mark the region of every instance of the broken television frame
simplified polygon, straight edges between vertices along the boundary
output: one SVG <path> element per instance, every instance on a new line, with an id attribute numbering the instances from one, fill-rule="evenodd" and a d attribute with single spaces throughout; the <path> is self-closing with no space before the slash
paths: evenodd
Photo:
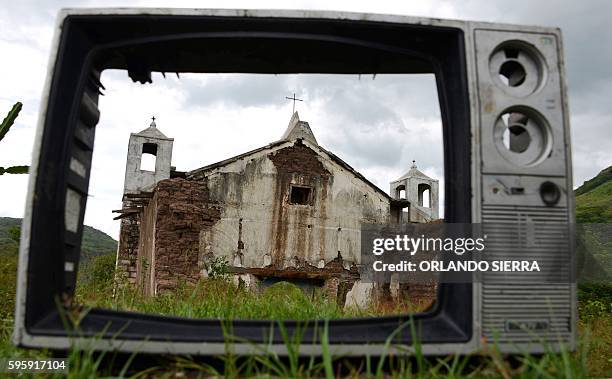
<path id="1" fill-rule="evenodd" d="M 565 90 L 561 35 L 559 29 L 395 16 L 330 12 L 258 10 L 77 9 L 60 12 L 34 147 L 26 210 L 22 230 L 14 336 L 16 345 L 64 350 L 84 338 L 97 350 L 139 351 L 144 353 L 217 354 L 225 350 L 224 324 L 217 319 L 190 319 L 92 308 L 74 325 L 63 318 L 74 294 L 96 126 L 100 117 L 98 106 L 101 72 L 108 69 L 126 69 L 132 81 L 150 82 L 152 72 L 292 74 L 435 74 L 443 131 L 445 185 L 444 222 L 461 224 L 498 222 L 531 227 L 537 240 L 552 232 L 572 235 L 573 206 L 567 102 Z M 494 340 L 503 352 L 537 352 L 575 345 L 576 321 L 575 285 L 571 283 L 490 282 L 486 280 L 450 283 L 439 280 L 435 305 L 421 313 L 368 318 L 298 321 L 282 321 L 287 332 L 303 332 L 302 354 L 320 353 L 318 333 L 326 327 L 332 352 L 349 355 L 380 354 L 391 335 L 395 344 L 409 346 L 418 340 L 425 354 L 467 353 L 479 350 L 487 340 Z M 238 340 L 236 352 L 255 352 L 260 343 L 282 354 L 287 352 L 276 320 L 230 320 L 232 333 Z M 314 195 L 310 186 L 294 182 L 287 193 L 290 203 L 306 207 Z M 537 250 L 542 257 L 562 255 L 573 261 L 570 237 L 564 245 Z M 142 143 L 141 152 L 158 153 L 164 146 Z M 393 333 L 408 322 L 417 323 L 412 332 Z M 496 251 L 504 254 L 503 237 Z"/>

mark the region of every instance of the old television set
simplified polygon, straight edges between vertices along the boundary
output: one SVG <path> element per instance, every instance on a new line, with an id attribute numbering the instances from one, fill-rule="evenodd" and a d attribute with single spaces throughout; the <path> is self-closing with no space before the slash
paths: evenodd
<path id="1" fill-rule="evenodd" d="M 99 118 L 98 102 L 101 71 L 113 68 L 126 69 L 133 81 L 148 82 L 152 72 L 389 74 L 434 73 L 436 80 L 443 125 L 446 223 L 503 222 L 531 227 L 536 240 L 551 233 L 568 237 L 560 248 L 537 245 L 538 256 L 564 256 L 571 265 L 573 205 L 569 126 L 561 32 L 554 28 L 534 27 L 384 15 L 309 11 L 154 9 L 68 9 L 59 14 L 35 141 L 26 209 L 22 230 L 14 335 L 14 342 L 23 347 L 65 349 L 85 338 L 95 349 L 145 353 L 218 354 L 225 350 L 223 325 L 219 320 L 175 318 L 93 308 L 79 321 L 78 332 L 66 326 L 61 316 L 62 301 L 69 299 L 74 289 L 82 235 L 96 125 Z M 392 335 L 394 344 L 410 346 L 418 339 L 425 354 L 468 353 L 477 351 L 488 341 L 495 341 L 503 352 L 535 352 L 575 345 L 576 325 L 575 285 L 569 280 L 557 283 L 489 282 L 483 280 L 466 283 L 441 283 L 435 307 L 421 314 L 362 319 L 339 319 L 326 322 L 332 352 L 345 355 L 381 354 L 386 340 Z M 254 346 L 262 343 L 283 355 L 286 348 L 274 320 L 237 320 L 230 322 L 238 353 L 254 352 Z M 300 354 L 318 354 L 316 331 L 323 327 L 323 320 L 307 322 L 304 337 Z M 416 323 L 415 333 L 392 333 L 409 319 Z M 290 333 L 300 326 L 287 320 L 283 324 Z M 497 253 L 504 255 L 503 243 Z"/>

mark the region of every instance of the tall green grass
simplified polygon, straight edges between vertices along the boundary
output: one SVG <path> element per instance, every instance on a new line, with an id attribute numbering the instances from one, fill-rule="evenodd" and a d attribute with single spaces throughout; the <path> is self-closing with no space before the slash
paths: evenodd
<path id="1" fill-rule="evenodd" d="M 357 378 L 536 378 L 572 378 L 605 377 L 610 375 L 610 365 L 592 367 L 589 358 L 591 352 L 590 337 L 582 339 L 577 352 L 571 352 L 563 348 L 560 353 L 549 351 L 537 356 L 526 353 L 512 356 L 502 354 L 494 343 L 486 347 L 478 355 L 450 355 L 442 357 L 425 357 L 417 340 L 407 352 L 406 347 L 393 345 L 393 336 L 389 336 L 383 348 L 384 354 L 379 357 L 371 357 L 351 358 L 334 355 L 328 342 L 327 327 L 321 330 L 319 339 L 321 350 L 319 354 L 300 357 L 300 346 L 310 341 L 304 341 L 300 332 L 290 335 L 279 326 L 287 351 L 287 357 L 280 357 L 265 345 L 254 348 L 259 354 L 246 357 L 237 356 L 233 351 L 232 344 L 235 340 L 228 334 L 225 354 L 205 362 L 189 357 L 170 357 L 157 367 L 135 374 L 150 377 L 181 375 L 188 376 L 240 378 L 245 377 L 316 378 L 352 377 Z M 408 323 L 397 329 L 396 333 L 407 331 L 415 333 L 414 324 Z M 610 331 L 609 321 L 606 330 Z"/>
<path id="2" fill-rule="evenodd" d="M 581 299 L 579 328 L 581 341 L 576 352 L 562 350 L 559 354 L 549 351 L 537 357 L 526 353 L 511 356 L 502 354 L 494 343 L 489 343 L 479 355 L 452 355 L 437 357 L 425 357 L 418 341 L 410 347 L 409 353 L 404 346 L 395 346 L 391 335 L 385 346 L 385 353 L 382 357 L 367 356 L 356 359 L 336 355 L 329 344 L 327 329 L 319 330 L 317 334 L 321 349 L 317 355 L 301 357 L 302 345 L 314 342 L 304 340 L 302 330 L 292 334 L 278 326 L 288 353 L 286 357 L 277 355 L 268 345 L 253 346 L 257 354 L 245 358 L 235 353 L 234 344 L 241 341 L 233 336 L 230 324 L 225 323 L 226 343 L 225 353 L 205 361 L 187 356 L 160 356 L 156 363 L 145 369 L 135 366 L 129 358 L 139 359 L 139 355 L 120 360 L 112 353 L 97 354 L 87 343 L 74 347 L 68 354 L 71 378 L 122 377 L 155 378 L 162 377 L 225 377 L 232 378 L 255 377 L 325 378 L 342 377 L 367 378 L 567 378 L 612 377 L 612 320 L 609 308 L 588 306 L 596 302 L 607 302 L 607 297 L 598 297 L 591 291 L 588 298 Z M 222 279 L 204 282 L 196 286 L 182 286 L 178 292 L 163 294 L 155 298 L 146 298 L 126 286 L 119 286 L 114 299 L 112 277 L 107 275 L 105 280 L 82 282 L 76 298 L 87 305 L 190 317 L 201 317 L 289 319 L 299 320 L 372 315 L 379 311 L 375 309 L 344 310 L 321 294 L 307 295 L 297 288 L 286 283 L 280 283 L 263 292 L 251 292 Z M 22 357 L 41 358 L 49 356 L 49 352 L 15 348 L 10 341 L 12 327 L 11 312 L 6 311 L 0 326 L 0 357 Z M 396 333 L 415 333 L 415 325 L 405 324 Z M 97 268 L 101 274 L 105 274 L 104 264 Z"/>
<path id="3" fill-rule="evenodd" d="M 374 304 L 364 308 L 346 308 L 338 304 L 336 300 L 328 297 L 325 291 L 318 289 L 308 295 L 298 287 L 290 283 L 280 282 L 260 290 L 249 289 L 235 284 L 227 277 L 221 276 L 217 278 L 204 280 L 195 285 L 181 284 L 176 290 L 162 293 L 154 297 L 145 296 L 133 286 L 123 283 L 113 283 L 113 276 L 108 274 L 112 262 L 107 262 L 101 257 L 93 261 L 88 273 L 82 276 L 89 279 L 81 282 L 77 289 L 76 302 L 86 307 L 95 307 L 194 318 L 206 318 L 230 320 L 241 319 L 303 320 L 322 319 L 330 319 L 348 317 L 367 317 L 416 312 L 424 309 L 429 302 L 412 302 L 406 301 L 394 303 Z"/>
<path id="4" fill-rule="evenodd" d="M 187 356 L 172 356 L 160 357 L 156 364 L 144 369 L 130 369 L 133 358 L 139 359 L 137 355 L 117 360 L 114 353 L 97 353 L 86 343 L 71 350 L 68 355 L 70 371 L 67 378 L 126 377 L 141 378 L 214 377 L 237 378 L 251 377 L 272 378 L 332 378 L 341 377 L 364 378 L 549 378 L 569 378 L 610 377 L 610 361 L 598 363 L 593 361 L 594 356 L 593 344 L 598 345 L 612 329 L 609 320 L 602 319 L 596 328 L 589 327 L 590 332 L 583 335 L 577 352 L 564 350 L 560 353 L 547 352 L 539 356 L 524 354 L 512 356 L 502 355 L 494 344 L 486 348 L 478 355 L 451 355 L 440 357 L 424 357 L 417 342 L 411 347 L 412 353 L 403 353 L 403 347 L 393 346 L 390 338 L 385 346 L 386 353 L 380 357 L 367 356 L 356 359 L 334 355 L 328 343 L 327 328 L 320 332 L 321 353 L 316 355 L 300 357 L 300 344 L 310 342 L 303 340 L 300 333 L 292 335 L 282 332 L 288 355 L 282 358 L 264 345 L 256 348 L 257 354 L 246 357 L 239 356 L 233 350 L 234 338 L 228 333 L 225 353 L 206 361 Z M 2 351 L 2 356 L 44 358 L 48 353 L 12 348 Z M 48 374 L 43 376 L 52 378 L 65 376 Z M 0 346 L 8 343 L 4 334 Z M 406 325 L 404 329 L 412 329 L 411 325 Z"/>
<path id="5" fill-rule="evenodd" d="M 279 356 L 266 343 L 253 349 L 258 353 L 244 358 L 236 354 L 233 347 L 236 342 L 245 342 L 233 337 L 231 327 L 226 323 L 226 346 L 224 354 L 204 361 L 188 356 L 168 356 L 159 358 L 157 364 L 146 369 L 130 369 L 130 360 L 115 360 L 113 353 L 98 354 L 86 343 L 76 347 L 68 353 L 71 378 L 90 378 L 107 376 L 152 378 L 163 377 L 225 377 L 230 378 L 253 377 L 327 378 L 340 377 L 369 378 L 568 378 L 609 377 L 612 372 L 612 322 L 608 316 L 595 318 L 587 317 L 588 321 L 580 321 L 580 343 L 576 352 L 562 350 L 559 354 L 549 351 L 537 357 L 526 353 L 510 356 L 502 354 L 494 343 L 488 344 L 479 355 L 451 355 L 440 357 L 425 357 L 418 342 L 412 345 L 409 353 L 404 347 L 393 345 L 393 336 L 389 336 L 384 348 L 385 353 L 380 357 L 367 356 L 359 359 L 349 358 L 335 355 L 328 342 L 327 327 L 319 331 L 320 354 L 300 358 L 301 345 L 313 342 L 304 340 L 302 332 L 290 334 L 279 325 L 281 335 L 288 352 L 286 357 Z M 10 324 L 3 325 L 0 337 L 0 357 L 45 357 L 49 353 L 42 351 L 30 351 L 13 347 L 9 342 Z M 396 333 L 415 333 L 415 326 L 409 323 L 399 328 Z"/>

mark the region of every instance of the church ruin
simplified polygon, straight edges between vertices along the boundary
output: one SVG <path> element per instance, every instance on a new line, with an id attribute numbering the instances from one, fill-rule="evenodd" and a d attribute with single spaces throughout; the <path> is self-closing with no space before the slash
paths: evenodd
<path id="1" fill-rule="evenodd" d="M 165 136 L 156 126 L 155 121 L 145 130 L 130 135 L 126 167 L 122 209 L 114 211 L 121 223 L 116 271 L 151 296 L 173 289 L 181 282 L 194 283 L 209 277 L 212 262 L 224 260 L 233 279 L 255 289 L 265 281 L 286 280 L 324 288 L 342 304 L 366 304 L 372 296 L 373 283 L 362 283 L 359 276 L 360 254 L 360 228 L 363 223 L 384 224 L 389 223 L 428 222 L 438 219 L 438 181 L 423 174 L 414 164 L 407 173 L 391 183 L 390 195 L 377 187 L 337 156 L 319 145 L 307 122 L 301 121 L 295 111 L 282 138 L 268 145 L 225 160 L 187 172 L 180 172 L 171 166 L 173 139 Z M 146 157 L 155 161 L 149 170 L 143 170 Z"/>

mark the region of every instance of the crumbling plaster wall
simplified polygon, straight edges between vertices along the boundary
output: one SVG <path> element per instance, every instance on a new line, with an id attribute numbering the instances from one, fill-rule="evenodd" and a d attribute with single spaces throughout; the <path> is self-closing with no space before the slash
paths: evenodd
<path id="1" fill-rule="evenodd" d="M 206 175 L 210 197 L 221 206 L 220 219 L 208 230 L 202 231 L 200 238 L 200 251 L 203 256 L 224 256 L 231 265 L 249 267 L 274 267 L 280 269 L 307 265 L 322 268 L 341 255 L 346 269 L 360 262 L 360 222 L 384 223 L 389 219 L 389 199 L 325 155 L 314 153 L 319 147 L 298 140 L 256 153 L 213 170 Z M 311 205 L 289 204 L 290 185 L 311 186 L 313 193 Z"/>

